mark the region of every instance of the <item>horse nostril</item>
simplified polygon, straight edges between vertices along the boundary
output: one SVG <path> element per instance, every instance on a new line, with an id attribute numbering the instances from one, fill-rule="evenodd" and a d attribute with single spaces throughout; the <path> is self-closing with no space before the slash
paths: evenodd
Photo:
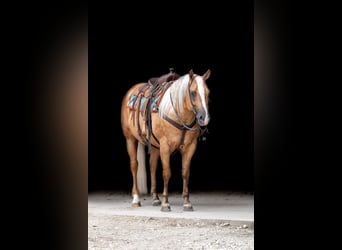
<path id="1" fill-rule="evenodd" d="M 206 118 L 206 114 L 202 112 L 200 113 L 198 113 L 197 116 L 197 120 L 202 123 L 204 123 L 204 122 Z"/>

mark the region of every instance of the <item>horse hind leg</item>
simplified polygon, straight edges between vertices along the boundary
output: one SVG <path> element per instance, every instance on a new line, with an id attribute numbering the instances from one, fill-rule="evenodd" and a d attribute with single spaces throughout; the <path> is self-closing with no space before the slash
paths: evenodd
<path id="1" fill-rule="evenodd" d="M 126 141 L 128 154 L 129 154 L 130 162 L 130 167 L 132 175 L 133 180 L 132 195 L 133 199 L 132 202 L 132 206 L 137 207 L 141 206 L 139 195 L 139 192 L 137 182 L 137 172 L 138 168 L 137 153 L 138 140 L 132 138 L 128 138 Z"/>
<path id="2" fill-rule="evenodd" d="M 153 206 L 157 206 L 161 205 L 161 202 L 158 196 L 156 189 L 156 172 L 158 163 L 159 155 L 159 149 L 152 147 L 151 146 L 150 156 L 150 160 L 149 165 L 150 163 L 151 184 L 151 187 L 152 203 Z"/>

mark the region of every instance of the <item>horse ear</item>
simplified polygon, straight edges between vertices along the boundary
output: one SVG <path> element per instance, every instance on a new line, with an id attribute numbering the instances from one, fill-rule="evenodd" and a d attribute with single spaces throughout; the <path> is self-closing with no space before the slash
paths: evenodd
<path id="1" fill-rule="evenodd" d="M 211 71 L 209 68 L 206 73 L 201 77 L 205 80 L 206 80 L 210 77 Z"/>
<path id="2" fill-rule="evenodd" d="M 192 68 L 189 72 L 190 79 L 193 78 L 194 73 Z"/>

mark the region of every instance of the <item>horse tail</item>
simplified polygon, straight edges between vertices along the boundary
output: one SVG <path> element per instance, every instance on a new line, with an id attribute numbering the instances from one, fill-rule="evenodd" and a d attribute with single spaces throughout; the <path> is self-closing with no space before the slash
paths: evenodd
<path id="1" fill-rule="evenodd" d="M 140 194 L 146 194 L 148 193 L 147 182 L 146 168 L 145 153 L 145 145 L 139 142 L 138 141 L 137 154 L 138 167 L 137 176 L 137 181 L 138 189 Z"/>

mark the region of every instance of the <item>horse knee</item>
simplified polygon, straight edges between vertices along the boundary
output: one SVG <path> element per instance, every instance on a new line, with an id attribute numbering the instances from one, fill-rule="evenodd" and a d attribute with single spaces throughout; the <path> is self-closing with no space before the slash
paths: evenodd
<path id="1" fill-rule="evenodd" d="M 187 170 L 188 171 L 182 171 L 182 178 L 186 180 L 189 178 L 190 174 L 191 173 Z"/>
<path id="2" fill-rule="evenodd" d="M 165 171 L 164 170 L 163 175 L 164 180 L 169 180 L 171 176 L 171 172 L 169 171 Z"/>

